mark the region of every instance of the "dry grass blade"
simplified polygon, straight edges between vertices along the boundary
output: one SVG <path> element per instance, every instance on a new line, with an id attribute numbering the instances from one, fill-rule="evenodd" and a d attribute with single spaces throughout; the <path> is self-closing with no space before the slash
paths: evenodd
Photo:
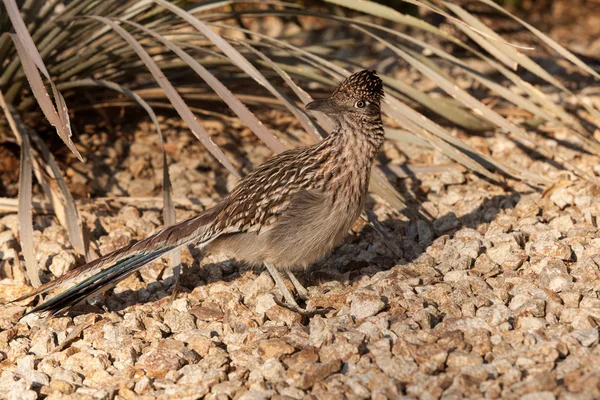
<path id="1" fill-rule="evenodd" d="M 26 132 L 22 132 L 19 184 L 19 209 L 18 213 L 20 242 L 25 262 L 27 274 L 31 285 L 37 287 L 41 285 L 39 274 L 39 269 L 35 257 L 33 238 L 32 205 L 32 167 L 31 152 L 29 138 Z"/>
<path id="2" fill-rule="evenodd" d="M 46 186 L 50 192 L 50 198 L 55 208 L 57 216 L 62 225 L 66 227 L 68 232 L 70 241 L 74 249 L 81 254 L 85 255 L 87 260 L 93 259 L 95 255 L 86 243 L 84 239 L 80 218 L 77 208 L 66 183 L 58 166 L 52 154 L 49 150 L 44 142 L 35 131 L 31 131 L 31 138 L 41 152 L 43 157 L 37 159 L 35 164 L 47 173 L 48 179 L 44 174 L 40 174 L 39 178 L 46 182 Z"/>
<path id="3" fill-rule="evenodd" d="M 425 139 L 417 135 L 412 132 L 407 130 L 399 129 L 385 128 L 385 135 L 388 139 L 402 142 L 409 143 L 422 147 L 427 148 L 432 148 L 431 144 Z"/>
<path id="4" fill-rule="evenodd" d="M 24 70 L 33 93 L 48 122 L 55 127 L 59 136 L 71 151 L 77 156 L 79 160 L 83 160 L 71 139 L 71 133 L 69 119 L 64 100 L 60 94 L 56 89 L 53 83 L 51 85 L 53 89 L 58 107 L 56 109 L 52 102 L 43 82 L 38 70 L 34 64 L 32 59 L 18 37 L 13 34 L 9 34 L 16 48 Z"/>
<path id="5" fill-rule="evenodd" d="M 423 136 L 431 145 L 439 150 L 444 154 L 461 164 L 485 176 L 492 181 L 499 181 L 497 177 L 482 166 L 447 142 L 431 134 L 430 130 L 425 127 L 419 117 L 420 115 L 403 103 L 392 98 L 386 98 L 383 108 L 384 112 L 399 121 L 402 121 L 402 124 L 411 131 Z M 443 130 L 440 126 L 438 130 Z M 447 136 L 451 137 L 448 133 Z"/>
<path id="6" fill-rule="evenodd" d="M 474 48 L 467 45 L 459 41 L 452 37 L 451 41 L 483 60 L 498 71 L 512 82 L 516 86 L 523 91 L 536 103 L 553 113 L 570 126 L 577 125 L 573 117 L 568 114 L 562 107 L 551 100 L 542 92 L 499 63 L 481 53 Z M 466 63 L 444 51 L 412 36 L 404 34 L 395 30 L 364 21 L 357 21 L 346 18 L 334 17 L 323 15 L 318 15 L 324 18 L 330 18 L 335 20 L 385 32 L 404 40 L 417 45 L 429 51 L 438 56 L 451 62 L 464 69 L 467 73 L 472 74 L 474 72 Z M 485 79 L 485 84 L 489 87 L 487 83 L 492 81 L 489 79 Z M 484 78 L 481 74 L 477 72 L 478 78 Z M 580 128 L 575 128 L 581 136 Z M 505 99 L 512 101 L 510 97 Z M 530 101 L 524 98 L 525 101 Z"/>
<path id="7" fill-rule="evenodd" d="M 223 28 L 235 30 L 264 39 L 261 44 L 273 43 L 283 48 L 290 50 L 303 56 L 305 56 L 304 61 L 309 62 L 320 70 L 323 70 L 323 66 L 336 72 L 332 75 L 339 80 L 345 76 L 349 75 L 348 71 L 332 63 L 301 48 L 281 40 L 256 32 L 251 31 L 240 27 L 213 23 L 207 25 Z M 263 59 L 267 65 L 280 75 L 304 104 L 312 101 L 312 98 L 301 88 L 292 81 L 290 76 L 278 65 L 275 63 L 262 52 L 244 42 L 238 41 L 240 43 Z M 316 113 L 315 117 L 321 126 L 327 131 L 331 131 L 333 128 L 331 121 L 320 113 Z M 307 130 L 315 139 L 321 139 L 317 131 Z M 333 85 L 335 82 L 331 80 L 327 80 L 327 84 Z M 323 81 L 324 77 L 320 75 L 318 80 Z M 302 112 L 300 120 L 302 122 L 304 118 Z M 291 108 L 290 111 L 295 112 Z"/>
<path id="8" fill-rule="evenodd" d="M 488 166 L 492 166 L 498 170 L 512 176 L 521 176 L 518 172 L 486 155 L 482 154 L 465 143 L 453 137 L 442 128 L 425 117 L 388 95 L 388 99 L 392 98 L 395 102 L 395 110 L 387 109 L 389 115 L 401 124 L 405 123 L 407 117 L 414 122 L 415 133 L 422 135 L 436 147 L 450 153 L 453 159 L 491 179 L 496 180 L 498 179 L 483 168 L 473 159 L 472 155 L 477 155 L 478 160 L 484 160 Z M 217 26 L 240 30 L 298 53 L 315 62 L 320 70 L 338 79 L 348 76 L 349 71 L 317 55 L 282 41 L 240 28 L 219 25 Z M 339 22 L 348 23 L 355 28 L 365 32 L 354 20 L 335 18 Z M 429 132 L 433 133 L 461 151 L 459 152 L 432 136 Z M 533 173 L 531 177 L 535 182 L 547 182 Z M 377 38 L 391 48 L 395 46 L 382 39 Z M 318 16 L 325 18 L 332 18 L 329 16 L 318 14 Z M 390 79 L 383 76 L 384 81 Z M 397 113 L 402 110 L 402 115 Z"/>
<path id="9" fill-rule="evenodd" d="M 584 129 L 562 107 L 551 100 L 541 91 L 522 79 L 517 75 L 492 59 L 465 45 L 463 47 L 486 62 L 501 73 L 517 87 L 527 94 L 531 99 L 525 97 L 517 94 L 503 87 L 479 72 L 475 71 L 463 61 L 425 42 L 408 35 L 383 27 L 361 21 L 359 25 L 380 30 L 398 37 L 423 48 L 461 68 L 475 79 L 507 100 L 549 121 L 556 121 L 555 119 L 535 105 L 538 104 L 557 116 L 563 122 L 559 122 L 568 128 L 577 135 L 589 146 L 597 151 L 599 147 L 597 142 L 588 134 L 584 133 Z M 390 43 L 386 42 L 388 46 L 394 46 Z"/>
<path id="10" fill-rule="evenodd" d="M 506 57 L 513 62 L 513 69 L 516 69 L 517 64 L 521 66 L 540 78 L 545 80 L 561 90 L 569 92 L 559 81 L 528 57 L 514 48 L 503 43 L 490 41 L 486 38 L 473 33 L 473 32 L 463 26 L 459 26 L 466 34 L 496 57 L 499 60 L 504 61 Z M 470 24 L 475 26 L 479 29 L 486 32 L 490 36 L 496 38 L 501 37 L 484 24 L 478 19 L 460 7 L 450 2 L 443 3 L 457 15 Z"/>
<path id="11" fill-rule="evenodd" d="M 73 111 L 80 111 L 97 110 L 103 108 L 107 108 L 114 107 L 118 108 L 125 107 L 137 107 L 140 105 L 136 102 L 120 100 L 122 101 L 109 100 L 111 101 L 99 102 L 92 105 L 84 105 L 77 107 L 73 107 Z M 237 122 L 233 118 L 214 112 L 207 111 L 201 108 L 193 107 L 189 107 L 194 113 L 220 119 L 232 123 Z M 151 101 L 146 103 L 153 108 L 162 108 L 176 111 L 173 105 L 167 102 Z M 159 96 L 151 96 L 154 98 L 162 98 Z M 211 100 L 216 100 L 212 98 L 208 98 Z M 164 92 L 162 92 L 163 98 L 164 96 Z M 145 95 L 140 97 L 145 98 Z"/>
<path id="12" fill-rule="evenodd" d="M 513 70 L 517 70 L 519 63 L 499 49 L 495 44 L 489 41 L 486 37 L 479 35 L 475 32 L 459 24 L 459 28 L 473 40 L 486 50 L 498 60 Z M 445 5 L 457 15 L 461 17 L 463 20 L 468 21 L 472 25 L 476 25 L 480 30 L 488 27 L 484 25 L 478 20 L 459 6 L 448 2 L 444 2 Z M 498 37 L 492 30 L 485 30 L 488 35 L 494 35 L 494 37 Z"/>
<path id="13" fill-rule="evenodd" d="M 516 20 L 549 46 L 572 63 L 596 78 L 600 80 L 600 75 L 594 70 L 565 48 L 543 33 L 531 25 L 506 10 L 502 7 L 490 0 L 479 0 L 479 1 L 496 9 Z"/>
<path id="14" fill-rule="evenodd" d="M 21 145 L 21 150 L 19 180 L 18 215 L 19 225 L 19 232 L 21 248 L 25 262 L 27 275 L 32 286 L 37 287 L 41 285 L 39 274 L 39 269 L 35 257 L 33 238 L 32 205 L 32 169 L 33 163 L 31 155 L 31 149 L 26 128 L 20 120 L 14 109 L 6 103 L 2 92 L 0 92 L 0 107 L 4 112 L 12 131 Z"/>
<path id="15" fill-rule="evenodd" d="M 224 53 L 232 62 L 257 82 L 268 90 L 275 96 L 299 119 L 305 130 L 315 137 L 320 137 L 319 130 L 306 115 L 303 110 L 300 109 L 292 102 L 288 98 L 284 93 L 274 87 L 251 63 L 222 37 L 212 31 L 207 24 L 197 19 L 192 15 L 184 10 L 163 0 L 153 0 L 158 4 L 168 9 L 183 19 L 188 23 L 199 31 Z"/>
<path id="16" fill-rule="evenodd" d="M 52 155 L 48 150 L 44 142 L 39 137 L 35 131 L 31 131 L 32 138 L 42 152 L 43 158 L 27 158 L 36 168 L 36 174 L 54 205 L 56 214 L 62 225 L 66 227 L 73 247 L 81 254 L 85 254 L 88 258 L 93 254 L 88 254 L 88 249 L 85 244 L 81 228 L 79 216 L 73 199 L 58 167 Z M 12 107 L 8 106 L 5 109 L 5 115 L 9 116 L 13 123 L 15 135 L 20 138 L 26 135 L 29 138 L 25 127 Z M 40 173 L 43 169 L 47 175 Z M 45 177 L 50 176 L 51 182 Z M 26 144 L 29 148 L 29 139 Z M 31 153 L 31 149 L 27 150 Z"/>
<path id="17" fill-rule="evenodd" d="M 304 90 L 297 85 L 285 71 L 262 52 L 248 44 L 243 42 L 238 42 L 257 55 L 283 79 L 301 101 L 306 104 L 313 100 Z M 315 113 L 314 117 L 316 118 L 319 123 L 328 133 L 333 129 L 333 124 L 326 116 L 321 113 Z M 308 130 L 315 141 L 322 140 L 322 136 L 316 130 Z M 301 110 L 300 115 L 302 119 L 308 119 L 307 114 Z M 302 125 L 311 124 L 312 122 L 307 122 Z"/>
<path id="18" fill-rule="evenodd" d="M 390 7 L 380 4 L 365 0 L 326 0 L 327 2 L 348 8 L 378 17 L 382 18 L 402 24 L 418 28 L 445 38 L 449 40 L 453 39 L 449 34 L 426 22 L 410 15 L 402 14 Z"/>
<path id="19" fill-rule="evenodd" d="M 189 65 L 223 100 L 234 112 L 269 148 L 278 153 L 285 150 L 285 147 L 239 99 L 212 74 L 187 53 L 163 36 L 134 22 L 126 22 L 145 32 L 161 42 Z"/>
<path id="20" fill-rule="evenodd" d="M 152 5 L 152 0 L 141 0 L 139 1 L 135 1 L 132 5 L 122 12 L 118 14 L 120 21 L 128 20 L 140 14 L 147 8 Z M 85 40 L 78 43 L 78 49 L 84 49 L 88 47 L 98 39 L 110 31 L 110 26 L 104 26 L 94 31 L 95 32 L 90 37 Z"/>
<path id="21" fill-rule="evenodd" d="M 156 115 L 150 105 L 136 93 L 116 83 L 108 81 L 89 79 L 75 81 L 69 82 L 69 87 L 102 87 L 111 89 L 127 96 L 133 100 L 146 111 L 155 127 L 159 140 L 161 148 L 163 163 L 163 200 L 164 204 L 163 211 L 165 226 L 170 226 L 176 224 L 175 206 L 172 197 L 172 190 L 168 167 L 163 135 Z M 173 269 L 175 281 L 178 282 L 181 268 L 181 250 L 175 250 L 170 257 L 170 264 Z"/>
<path id="22" fill-rule="evenodd" d="M 544 151 L 546 157 L 559 161 L 564 166 L 579 176 L 591 182 L 597 183 L 599 181 L 563 158 L 555 154 L 544 146 L 536 142 L 519 128 L 505 119 L 465 91 L 461 89 L 453 83 L 442 77 L 438 73 L 404 51 L 397 47 L 393 46 L 390 48 L 415 68 L 425 75 L 439 86 L 440 88 L 453 97 L 459 100 L 476 113 L 483 116 L 491 122 L 504 129 L 512 133 L 521 140 L 534 146 Z M 385 41 L 365 30 L 361 28 L 357 28 L 368 34 L 385 44 Z"/>
<path id="23" fill-rule="evenodd" d="M 188 124 L 192 132 L 217 160 L 227 168 L 238 180 L 241 176 L 229 161 L 225 155 L 215 144 L 210 137 L 207 131 L 203 128 L 187 105 L 157 65 L 150 56 L 134 38 L 124 29 L 114 22 L 106 18 L 98 16 L 89 16 L 89 18 L 99 21 L 109 26 L 123 38 L 134 50 L 150 71 L 154 78 L 165 92 L 170 101 L 184 121 Z"/>
<path id="24" fill-rule="evenodd" d="M 434 26 L 422 20 L 416 18 L 410 15 L 406 15 L 399 12 L 391 7 L 367 0 L 325 0 L 328 2 L 359 11 L 368 14 L 418 28 L 442 37 L 458 44 L 462 44 L 458 39 Z M 406 2 L 417 6 L 426 8 L 446 18 L 456 25 L 467 28 L 481 36 L 498 41 L 506 45 L 517 48 L 528 49 L 533 49 L 526 46 L 522 46 L 507 42 L 500 38 L 493 37 L 475 27 L 470 25 L 465 22 L 453 17 L 443 10 L 434 6 L 430 3 L 413 0 L 403 0 Z"/>
<path id="25" fill-rule="evenodd" d="M 15 29 L 16 34 L 9 34 L 16 48 L 24 70 L 32 90 L 46 118 L 57 130 L 59 136 L 73 153 L 81 160 L 81 156 L 71 140 L 72 133 L 70 127 L 70 123 L 67 109 L 62 96 L 56 88 L 27 29 L 23 20 L 20 14 L 15 0 L 3 0 L 12 24 Z M 51 85 L 56 106 L 52 102 L 48 93 L 43 83 L 40 72 L 44 75 Z"/>
<path id="26" fill-rule="evenodd" d="M 91 201 L 96 204 L 112 203 L 133 204 L 142 209 L 153 209 L 162 202 L 164 203 L 164 197 L 127 197 L 111 196 L 113 197 L 94 197 Z M 175 207 L 187 210 L 196 209 L 196 206 L 201 206 L 201 211 L 208 207 L 212 207 L 218 203 L 218 199 L 210 197 L 205 198 L 201 197 L 191 197 L 179 198 L 175 197 L 172 200 Z M 0 197 L 0 213 L 18 213 L 18 199 L 10 198 Z M 54 209 L 52 203 L 45 201 L 32 201 L 33 211 L 37 214 L 54 214 Z M 420 170 L 415 170 L 415 173 L 420 172 Z M 82 202 L 88 203 L 87 199 Z M 415 167 L 408 167 L 412 170 Z"/>
<path id="27" fill-rule="evenodd" d="M 18 213 L 18 199 L 10 198 L 0 198 L 0 213 Z M 52 204 L 48 202 L 33 201 L 32 204 L 33 211 L 38 214 L 53 214 L 54 210 Z"/>
<path id="28" fill-rule="evenodd" d="M 436 5 L 429 1 L 407 0 L 402 0 L 408 3 L 415 5 L 418 7 L 422 7 L 426 8 L 431 11 L 446 18 L 454 24 L 456 25 L 465 27 L 469 29 L 483 37 L 499 42 L 512 47 L 527 50 L 533 50 L 533 47 L 520 45 L 506 41 L 500 37 L 491 35 L 485 30 L 481 30 L 477 27 L 469 24 L 462 20 L 455 18 Z"/>
<path id="29" fill-rule="evenodd" d="M 389 182 L 383 173 L 383 172 L 378 169 L 373 169 L 371 172 L 371 178 L 369 184 L 369 190 L 379 196 L 391 206 L 396 208 L 397 210 L 409 213 L 413 218 L 418 216 L 409 208 L 407 208 L 404 198 Z"/>
<path id="30" fill-rule="evenodd" d="M 383 81 L 389 86 L 402 92 L 415 101 L 448 120 L 469 130 L 482 131 L 490 129 L 490 125 L 480 118 L 474 115 L 467 110 L 463 108 L 452 99 L 451 102 L 443 102 L 438 98 L 434 98 L 427 94 L 397 79 L 382 76 Z"/>

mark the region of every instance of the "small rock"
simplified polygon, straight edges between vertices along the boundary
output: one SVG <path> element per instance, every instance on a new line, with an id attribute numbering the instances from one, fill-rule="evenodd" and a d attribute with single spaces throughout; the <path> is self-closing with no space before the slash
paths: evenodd
<path id="1" fill-rule="evenodd" d="M 571 275 L 579 282 L 591 284 L 600 280 L 600 270 L 597 263 L 593 259 L 588 257 L 585 257 L 578 260 L 571 268 Z"/>
<path id="2" fill-rule="evenodd" d="M 49 388 L 53 391 L 57 391 L 63 394 L 67 395 L 73 393 L 75 390 L 75 386 L 72 384 L 62 380 L 54 379 L 50 382 Z"/>
<path id="3" fill-rule="evenodd" d="M 34 354 L 38 356 L 46 356 L 52 352 L 56 345 L 56 340 L 54 335 L 51 331 L 46 329 L 42 329 L 34 334 L 32 338 L 31 345 L 29 351 Z"/>
<path id="4" fill-rule="evenodd" d="M 315 383 L 323 381 L 332 374 L 340 370 L 342 364 L 341 359 L 326 363 L 320 363 L 308 364 L 302 370 L 298 370 L 291 368 L 288 372 L 286 380 L 288 384 L 301 389 L 310 389 Z"/>
<path id="5" fill-rule="evenodd" d="M 170 371 L 179 369 L 190 362 L 198 360 L 198 356 L 193 352 L 186 348 L 182 342 L 173 340 L 159 342 L 157 347 L 152 349 L 141 355 L 135 367 L 140 368 L 146 372 L 149 377 L 162 378 Z"/>
<path id="6" fill-rule="evenodd" d="M 514 244 L 504 242 L 506 243 L 501 243 L 487 250 L 487 254 L 492 261 L 500 265 L 504 268 L 515 270 L 519 268 L 527 258 L 526 254 L 519 248 Z"/>
<path id="7" fill-rule="evenodd" d="M 149 377 L 147 376 L 143 376 L 135 383 L 134 390 L 137 394 L 143 394 L 147 392 L 151 387 L 151 381 Z"/>
<path id="8" fill-rule="evenodd" d="M 478 317 L 482 317 L 492 326 L 498 326 L 508 321 L 508 320 L 511 315 L 511 311 L 508 307 L 503 304 L 496 304 L 489 307 L 483 307 L 478 309 L 476 314 Z"/>
<path id="9" fill-rule="evenodd" d="M 184 312 L 178 311 L 174 309 L 169 309 L 164 315 L 164 322 L 170 329 L 172 333 L 177 333 L 181 332 L 195 329 L 196 327 L 193 316 L 188 312 Z"/>
<path id="10" fill-rule="evenodd" d="M 285 368 L 281 362 L 274 358 L 268 358 L 265 362 L 261 367 L 261 372 L 265 380 L 271 383 L 277 383 L 282 382 L 285 378 Z"/>
<path id="11" fill-rule="evenodd" d="M 21 376 L 29 382 L 30 382 L 35 386 L 48 386 L 50 382 L 50 378 L 45 373 L 38 371 L 34 369 L 34 356 L 29 355 L 20 359 L 17 363 L 16 373 Z"/>
<path id="12" fill-rule="evenodd" d="M 573 221 L 570 215 L 563 215 L 553 219 L 550 223 L 550 226 L 564 234 L 574 227 Z"/>
<path id="13" fill-rule="evenodd" d="M 256 302 L 255 311 L 260 314 L 264 314 L 265 313 L 276 305 L 273 294 L 271 293 L 265 293 L 260 295 L 256 298 Z"/>
<path id="14" fill-rule="evenodd" d="M 546 391 L 544 392 L 535 392 L 526 394 L 520 397 L 520 400 L 556 400 L 556 396 L 552 392 Z"/>
<path id="15" fill-rule="evenodd" d="M 264 271 L 257 278 L 250 281 L 243 287 L 242 292 L 244 295 L 244 303 L 247 300 L 256 298 L 258 295 L 265 294 L 274 287 L 274 283 L 268 272 Z"/>
<path id="16" fill-rule="evenodd" d="M 492 365 L 485 364 L 481 365 L 475 365 L 465 366 L 461 368 L 461 374 L 468 376 L 471 380 L 480 384 L 481 383 L 489 379 L 494 379 L 498 377 L 498 372 Z"/>
<path id="17" fill-rule="evenodd" d="M 458 227 L 460 225 L 460 221 L 455 214 L 451 212 L 439 218 L 434 221 L 434 228 L 436 231 L 441 233 L 446 232 Z"/>
<path id="18" fill-rule="evenodd" d="M 450 353 L 447 358 L 446 363 L 448 367 L 461 368 L 465 366 L 471 366 L 482 365 L 483 361 L 482 357 L 478 355 L 464 352 L 459 350 Z"/>
<path id="19" fill-rule="evenodd" d="M 587 347 L 591 347 L 596 345 L 599 341 L 600 336 L 597 328 L 591 328 L 585 329 L 577 330 L 573 332 L 573 336 L 580 342 L 582 346 Z"/>
<path id="20" fill-rule="evenodd" d="M 213 342 L 207 334 L 197 329 L 192 330 L 183 332 L 178 334 L 174 336 L 174 339 L 179 340 L 185 343 L 189 349 L 194 351 L 202 357 L 206 356 Z"/>
<path id="21" fill-rule="evenodd" d="M 469 279 L 469 276 L 467 271 L 463 270 L 460 270 L 456 271 L 451 271 L 447 272 L 444 276 L 444 282 L 464 282 Z"/>
<path id="22" fill-rule="evenodd" d="M 218 396 L 223 395 L 228 396 L 225 398 L 232 398 L 237 389 L 242 385 L 242 381 L 227 381 L 216 384 L 210 392 Z"/>
<path id="23" fill-rule="evenodd" d="M 550 199 L 554 204 L 562 210 L 567 207 L 566 206 L 574 204 L 574 196 L 570 193 L 569 188 L 560 188 L 551 193 Z"/>
<path id="24" fill-rule="evenodd" d="M 571 257 L 571 250 L 569 246 L 557 241 L 540 241 L 532 243 L 530 241 L 526 246 L 526 251 L 530 256 L 534 255 L 537 256 L 546 257 L 544 256 L 557 258 L 563 260 L 569 260 Z"/>
<path id="25" fill-rule="evenodd" d="M 111 364 L 109 359 L 105 352 L 100 352 L 93 354 L 86 351 L 82 351 L 69 356 L 63 364 L 63 367 L 76 373 L 79 373 L 86 377 L 91 376 L 95 371 L 102 370 L 106 370 Z"/>
<path id="26" fill-rule="evenodd" d="M 484 278 L 488 278 L 496 276 L 502 272 L 502 268 L 490 258 L 488 254 L 482 254 L 477 257 L 474 266 L 473 271 L 478 273 Z"/>
<path id="27" fill-rule="evenodd" d="M 531 314 L 535 317 L 545 317 L 546 301 L 541 298 L 533 298 L 529 295 L 524 293 L 519 293 L 514 296 L 511 300 L 509 307 L 511 310 L 516 311 L 520 313 L 527 312 Z"/>
<path id="28" fill-rule="evenodd" d="M 522 330 L 529 331 L 545 328 L 547 324 L 545 320 L 541 318 L 537 318 L 523 315 L 518 317 L 515 322 L 515 327 Z"/>
<path id="29" fill-rule="evenodd" d="M 417 223 L 417 229 L 419 241 L 419 243 L 428 243 L 432 241 L 434 237 L 434 232 L 432 228 L 430 223 L 425 221 L 419 220 Z"/>
<path id="30" fill-rule="evenodd" d="M 238 400 L 268 400 L 272 398 L 273 398 L 276 393 L 274 390 L 268 391 L 270 390 L 249 390 L 241 395 Z"/>
<path id="31" fill-rule="evenodd" d="M 356 290 L 348 297 L 347 301 L 350 302 L 350 315 L 357 319 L 363 319 L 375 315 L 385 308 L 385 304 L 377 293 L 369 290 Z"/>
<path id="32" fill-rule="evenodd" d="M 462 172 L 454 168 L 450 168 L 440 174 L 440 180 L 443 184 L 447 185 L 462 184 L 465 182 L 465 178 Z"/>
<path id="33" fill-rule="evenodd" d="M 52 262 L 49 268 L 54 276 L 58 277 L 63 275 L 70 270 L 76 266 L 76 260 L 72 253 L 62 250 L 52 258 Z"/>
<path id="34" fill-rule="evenodd" d="M 573 279 L 568 273 L 564 262 L 558 259 L 550 259 L 547 264 L 543 269 L 539 276 L 539 280 L 541 285 L 555 292 L 562 292 L 570 287 Z"/>
<path id="35" fill-rule="evenodd" d="M 390 341 L 387 339 L 382 339 L 368 346 L 368 348 L 375 358 L 375 361 L 378 367 L 385 373 L 401 382 L 409 382 L 414 374 L 418 369 L 417 363 L 410 358 L 404 357 L 396 357 L 392 355 L 390 348 Z"/>
<path id="36" fill-rule="evenodd" d="M 445 194 L 440 200 L 442 204 L 449 206 L 453 206 L 457 203 L 462 200 L 464 196 L 460 193 L 452 190 Z"/>
<path id="37" fill-rule="evenodd" d="M 560 297 L 563 301 L 566 307 L 578 308 L 581 299 L 581 295 L 579 293 L 567 291 L 568 292 L 563 292 L 559 294 Z"/>
<path id="38" fill-rule="evenodd" d="M 295 348 L 281 339 L 272 339 L 268 340 L 264 340 L 260 342 L 258 348 L 259 354 L 264 361 L 271 358 L 279 358 L 285 355 L 289 355 L 295 352 Z"/>
<path id="39" fill-rule="evenodd" d="M 215 304 L 209 304 L 205 303 L 200 306 L 196 306 L 190 309 L 189 313 L 194 316 L 201 321 L 221 321 L 225 317 L 225 313 L 221 310 L 219 306 Z M 189 321 L 187 324 L 189 325 Z M 165 319 L 166 321 L 166 314 Z"/>
<path id="40" fill-rule="evenodd" d="M 135 179 L 130 182 L 127 188 L 128 194 L 133 197 L 140 197 L 149 196 L 153 194 L 155 187 L 153 180 L 147 179 Z"/>
<path id="41" fill-rule="evenodd" d="M 518 202 L 515 207 L 513 211 L 513 215 L 519 218 L 531 217 L 538 215 L 540 211 L 540 207 L 533 198 L 529 197 L 525 197 Z"/>

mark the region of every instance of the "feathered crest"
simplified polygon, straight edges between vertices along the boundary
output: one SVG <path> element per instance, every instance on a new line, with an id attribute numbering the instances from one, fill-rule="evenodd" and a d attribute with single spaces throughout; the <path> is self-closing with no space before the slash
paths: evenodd
<path id="1" fill-rule="evenodd" d="M 351 97 L 364 99 L 379 104 L 384 94 L 382 80 L 377 76 L 375 71 L 371 70 L 363 70 L 352 75 L 345 79 L 336 90 L 333 95 L 340 94 Z"/>

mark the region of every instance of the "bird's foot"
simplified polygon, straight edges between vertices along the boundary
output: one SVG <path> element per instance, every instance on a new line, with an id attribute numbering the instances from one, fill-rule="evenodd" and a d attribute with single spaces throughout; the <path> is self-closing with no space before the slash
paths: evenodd
<path id="1" fill-rule="evenodd" d="M 308 301 L 310 296 L 308 291 L 299 281 L 291 271 L 287 271 L 287 274 L 295 289 L 297 296 L 304 301 Z"/>
<path id="2" fill-rule="evenodd" d="M 330 308 L 321 308 L 307 309 L 300 307 L 294 300 L 294 303 L 289 303 L 281 300 L 274 296 L 274 300 L 276 304 L 284 308 L 286 308 L 303 316 L 307 317 L 311 317 L 317 315 L 323 315 L 334 309 Z"/>
<path id="3" fill-rule="evenodd" d="M 283 307 L 307 317 L 311 317 L 318 314 L 325 314 L 332 309 L 304 309 L 299 306 L 282 279 L 277 269 L 271 264 L 265 263 L 265 265 L 275 282 L 282 296 L 285 301 L 280 300 L 275 297 L 275 301 L 279 306 Z M 304 296 L 308 299 L 308 292 L 298 281 L 293 274 L 288 272 L 288 274 L 297 292 L 303 292 Z M 301 297 L 302 294 L 298 293 Z"/>

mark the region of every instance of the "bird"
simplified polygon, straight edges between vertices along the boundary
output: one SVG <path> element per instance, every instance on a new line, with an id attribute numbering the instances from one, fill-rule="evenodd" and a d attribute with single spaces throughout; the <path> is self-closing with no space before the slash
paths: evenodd
<path id="1" fill-rule="evenodd" d="M 384 94 L 382 81 L 373 70 L 362 70 L 344 79 L 328 98 L 311 101 L 304 107 L 309 111 L 321 112 L 330 117 L 334 123 L 333 131 L 318 143 L 284 151 L 270 158 L 240 180 L 229 194 L 213 207 L 197 215 L 78 267 L 13 301 L 18 302 L 50 291 L 58 293 L 24 314 L 43 313 L 50 316 L 67 312 L 74 306 L 109 289 L 145 265 L 183 246 L 194 244 L 211 253 L 221 253 L 228 257 L 253 266 L 266 268 L 276 284 L 284 300 L 276 299 L 277 303 L 303 315 L 324 313 L 322 309 L 308 309 L 300 307 L 285 283 L 282 273 L 288 276 L 299 298 L 308 299 L 308 293 L 295 276 L 294 271 L 305 269 L 332 251 L 342 240 L 362 213 L 368 193 L 370 172 L 384 141 L 384 129 L 381 113 L 381 104 Z"/>

